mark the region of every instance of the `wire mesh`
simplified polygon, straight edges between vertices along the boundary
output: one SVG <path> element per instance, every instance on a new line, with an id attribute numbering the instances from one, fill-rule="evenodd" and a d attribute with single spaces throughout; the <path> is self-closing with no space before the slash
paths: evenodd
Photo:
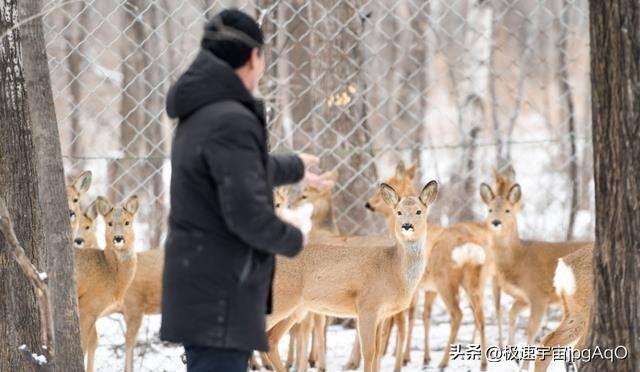
<path id="1" fill-rule="evenodd" d="M 225 7 L 236 6 L 259 18 L 266 36 L 267 71 L 258 91 L 267 100 L 271 149 L 276 152 L 303 151 L 321 156 L 320 170 L 338 169 L 339 177 L 334 199 L 339 229 L 346 234 L 379 232 L 384 225 L 380 218 L 366 211 L 364 205 L 380 180 L 393 174 L 397 161 L 418 163 L 420 183 L 437 178 L 443 191 L 429 218 L 442 225 L 465 219 L 482 219 L 485 213 L 478 195 L 478 184 L 491 180 L 491 170 L 513 164 L 526 201 L 519 222 L 522 236 L 552 239 L 591 238 L 593 229 L 593 196 L 590 115 L 588 23 L 587 4 L 585 0 L 430 0 L 270 0 L 210 1 L 128 0 L 114 1 L 80 0 L 76 1 L 50 1 L 44 19 L 52 80 L 65 164 L 70 176 L 88 168 L 95 174 L 90 196 L 106 195 L 116 201 L 136 192 L 143 207 L 137 226 L 138 250 L 160 247 L 166 233 L 170 145 L 176 123 L 168 119 L 163 109 L 167 90 L 197 53 L 205 19 Z M 156 322 L 151 321 L 153 330 L 138 349 L 137 370 L 161 371 L 157 363 L 145 361 L 144 355 L 163 355 L 175 362 L 176 353 L 158 343 Z M 117 341 L 107 349 L 121 356 L 121 342 Z"/>

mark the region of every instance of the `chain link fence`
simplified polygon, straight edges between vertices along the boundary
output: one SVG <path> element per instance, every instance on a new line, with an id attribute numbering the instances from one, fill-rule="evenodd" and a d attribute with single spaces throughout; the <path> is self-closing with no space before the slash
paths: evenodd
<path id="1" fill-rule="evenodd" d="M 204 20 L 222 9 L 233 5 L 257 16 L 266 35 L 267 71 L 259 90 L 267 102 L 271 147 L 274 152 L 303 151 L 321 156 L 320 170 L 338 169 L 339 177 L 334 199 L 339 229 L 346 234 L 364 234 L 380 230 L 385 224 L 363 207 L 380 180 L 393 174 L 397 161 L 417 162 L 420 181 L 438 179 L 442 192 L 429 217 L 436 223 L 447 224 L 466 219 L 482 219 L 485 213 L 477 193 L 480 182 L 491 181 L 492 169 L 512 165 L 523 188 L 525 206 L 519 219 L 521 236 L 549 239 L 592 238 L 594 212 L 590 123 L 589 38 L 586 0 L 342 0 L 220 0 L 216 1 L 118 0 L 49 1 L 44 19 L 56 107 L 66 169 L 70 176 L 88 168 L 95 174 L 89 196 L 106 195 L 116 202 L 134 193 L 141 197 L 141 212 L 137 228 L 138 250 L 161 247 L 166 232 L 170 145 L 175 124 L 164 113 L 164 99 L 170 85 L 188 65 L 198 51 Z M 137 371 L 174 370 L 180 366 L 179 352 L 157 342 L 157 316 L 141 330 L 136 362 Z M 110 336 L 101 338 L 98 366 L 105 371 L 121 368 L 123 338 L 111 324 L 117 317 L 102 321 L 100 327 Z"/>

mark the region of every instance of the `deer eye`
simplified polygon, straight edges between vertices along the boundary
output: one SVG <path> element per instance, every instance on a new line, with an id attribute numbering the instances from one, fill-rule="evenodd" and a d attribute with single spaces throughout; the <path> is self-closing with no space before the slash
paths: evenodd
<path id="1" fill-rule="evenodd" d="M 75 203 L 77 203 L 78 202 L 78 198 L 74 198 L 73 201 Z"/>
<path id="2" fill-rule="evenodd" d="M 422 211 L 421 210 L 417 210 L 416 213 L 417 215 L 421 215 Z"/>
<path id="3" fill-rule="evenodd" d="M 398 215 L 402 215 L 402 212 L 400 211 L 397 212 Z"/>
<path id="4" fill-rule="evenodd" d="M 125 226 L 129 226 L 130 222 L 128 221 L 126 221 L 125 224 Z"/>
<path id="5" fill-rule="evenodd" d="M 280 203 L 276 203 L 276 208 L 280 208 Z"/>
<path id="6" fill-rule="evenodd" d="M 112 227 L 113 226 L 113 222 L 108 222 L 108 226 Z"/>
<path id="7" fill-rule="evenodd" d="M 86 225 L 85 230 L 89 230 L 90 228 L 90 226 L 87 226 Z"/>
<path id="8" fill-rule="evenodd" d="M 307 199 L 307 196 L 306 195 L 302 195 L 301 198 L 303 199 Z"/>
<path id="9" fill-rule="evenodd" d="M 506 209 L 505 211 L 506 213 L 510 213 L 510 209 Z"/>
<path id="10" fill-rule="evenodd" d="M 493 211 L 493 209 L 489 209 L 489 213 L 492 213 Z"/>

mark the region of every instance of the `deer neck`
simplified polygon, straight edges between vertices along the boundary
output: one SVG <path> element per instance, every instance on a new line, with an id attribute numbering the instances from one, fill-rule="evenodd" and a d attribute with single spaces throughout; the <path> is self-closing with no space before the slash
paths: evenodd
<path id="1" fill-rule="evenodd" d="M 397 265 L 395 265 L 399 270 L 399 276 L 407 283 L 409 287 L 414 288 L 419 282 L 423 275 L 425 267 L 425 263 L 426 233 L 418 239 L 414 240 L 396 239 L 398 243 L 395 257 L 397 261 Z"/>
<path id="2" fill-rule="evenodd" d="M 337 226 L 335 220 L 334 212 L 331 203 L 324 205 L 318 209 L 318 213 L 312 220 L 314 228 L 316 227 L 320 229 L 330 231 L 337 234 L 338 232 Z"/>
<path id="3" fill-rule="evenodd" d="M 104 252 L 106 261 L 110 271 L 115 275 L 114 279 L 118 286 L 123 286 L 126 288 L 130 283 L 134 275 L 137 261 L 137 257 L 133 249 L 129 249 L 122 251 L 118 251 L 109 244 L 105 248 Z"/>
<path id="4" fill-rule="evenodd" d="M 498 264 L 510 265 L 518 260 L 523 251 L 517 226 L 511 231 L 508 231 L 501 234 L 494 233 L 491 245 L 494 251 L 494 256 Z"/>

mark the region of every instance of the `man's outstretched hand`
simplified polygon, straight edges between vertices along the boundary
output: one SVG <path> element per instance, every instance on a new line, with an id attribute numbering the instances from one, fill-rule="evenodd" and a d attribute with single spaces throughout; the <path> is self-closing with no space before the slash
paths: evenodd
<path id="1" fill-rule="evenodd" d="M 304 163 L 305 167 L 305 172 L 304 177 L 302 181 L 307 184 L 319 188 L 333 188 L 334 182 L 325 175 L 318 175 L 309 171 L 310 167 L 319 163 L 319 158 L 315 156 L 306 153 L 302 153 L 298 155 Z"/>

